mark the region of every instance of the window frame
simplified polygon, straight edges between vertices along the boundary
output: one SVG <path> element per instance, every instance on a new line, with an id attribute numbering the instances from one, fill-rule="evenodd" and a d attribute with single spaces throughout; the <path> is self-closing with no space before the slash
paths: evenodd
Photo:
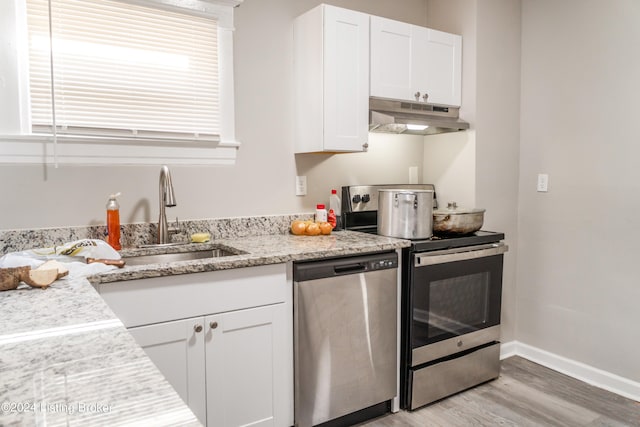
<path id="1" fill-rule="evenodd" d="M 0 163 L 45 164 L 79 164 L 92 165 L 115 164 L 149 165 L 158 164 L 209 164 L 230 165 L 235 164 L 236 153 L 240 144 L 235 137 L 233 51 L 233 20 L 234 8 L 244 0 L 127 0 L 127 2 L 147 6 L 158 7 L 215 18 L 218 22 L 218 38 L 220 105 L 220 141 L 214 144 L 208 143 L 206 147 L 192 141 L 177 142 L 159 139 L 138 141 L 125 138 L 110 137 L 64 136 L 58 135 L 56 144 L 52 135 L 34 134 L 31 129 L 29 103 L 28 48 L 25 0 L 2 0 L 7 2 L 8 12 L 0 14 L 0 40 L 7 40 L 0 45 Z"/>

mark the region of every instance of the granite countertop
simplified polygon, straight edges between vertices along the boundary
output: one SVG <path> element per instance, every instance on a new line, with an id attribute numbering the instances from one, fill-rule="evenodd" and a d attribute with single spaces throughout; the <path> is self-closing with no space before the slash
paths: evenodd
<path id="1" fill-rule="evenodd" d="M 410 241 L 350 231 L 339 231 L 327 236 L 296 236 L 289 234 L 266 235 L 235 238 L 217 239 L 212 242 L 155 248 L 122 249 L 122 257 L 172 252 L 182 252 L 220 248 L 241 253 L 237 255 L 186 261 L 138 266 L 130 266 L 89 277 L 90 282 L 94 284 L 208 271 L 237 268 L 304 260 L 357 254 L 362 253 L 397 249 L 410 246 Z"/>
<path id="2" fill-rule="evenodd" d="M 200 425 L 197 419 L 93 288 L 85 278 L 60 280 L 45 290 L 30 288 L 23 285 L 17 290 L 0 292 L 0 426 L 29 426 L 33 425 L 64 426 L 118 425 L 127 422 L 140 425 L 168 426 L 179 425 Z"/>
<path id="3" fill-rule="evenodd" d="M 200 425 L 196 418 L 90 284 L 235 268 L 396 249 L 409 246 L 409 241 L 340 230 L 328 236 L 296 236 L 285 234 L 218 239 L 211 243 L 147 249 L 124 249 L 122 256 L 223 247 L 244 253 L 227 257 L 140 266 L 131 266 L 99 274 L 88 278 L 59 280 L 46 290 L 29 288 L 22 284 L 19 289 L 0 293 L 0 425 L 76 425 L 80 426 L 130 424 L 162 426 L 167 425 Z"/>

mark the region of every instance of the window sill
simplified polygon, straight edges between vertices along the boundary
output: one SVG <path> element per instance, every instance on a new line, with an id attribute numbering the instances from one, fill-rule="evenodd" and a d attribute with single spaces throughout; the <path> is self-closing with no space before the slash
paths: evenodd
<path id="1" fill-rule="evenodd" d="M 160 140 L 139 142 L 104 138 L 96 139 L 87 138 L 59 139 L 55 148 L 51 136 L 25 135 L 2 136 L 0 138 L 0 163 L 21 164 L 57 164 L 94 165 L 146 165 L 169 164 L 198 165 L 231 165 L 235 164 L 237 150 L 240 145 L 237 141 L 224 141 L 213 144 L 188 141 L 183 144 L 169 143 Z"/>

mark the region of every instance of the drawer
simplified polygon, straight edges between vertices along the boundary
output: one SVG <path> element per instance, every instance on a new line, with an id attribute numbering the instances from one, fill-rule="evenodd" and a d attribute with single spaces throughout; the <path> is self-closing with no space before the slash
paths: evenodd
<path id="1" fill-rule="evenodd" d="M 500 344 L 496 343 L 467 353 L 456 358 L 440 362 L 418 369 L 410 370 L 411 392 L 409 403 L 412 410 L 458 392 L 498 377 L 500 372 Z"/>
<path id="2" fill-rule="evenodd" d="M 230 311 L 284 302 L 291 299 L 286 273 L 285 263 L 260 266 L 162 277 L 101 284 L 96 288 L 105 301 L 127 328 L 131 327 Z"/>

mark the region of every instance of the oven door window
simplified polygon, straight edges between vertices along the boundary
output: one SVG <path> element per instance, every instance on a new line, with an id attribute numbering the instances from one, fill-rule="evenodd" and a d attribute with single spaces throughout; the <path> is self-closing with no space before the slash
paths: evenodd
<path id="1" fill-rule="evenodd" d="M 412 301 L 412 325 L 413 348 L 500 324 L 500 317 L 502 270 L 502 255 L 413 268 Z"/>

